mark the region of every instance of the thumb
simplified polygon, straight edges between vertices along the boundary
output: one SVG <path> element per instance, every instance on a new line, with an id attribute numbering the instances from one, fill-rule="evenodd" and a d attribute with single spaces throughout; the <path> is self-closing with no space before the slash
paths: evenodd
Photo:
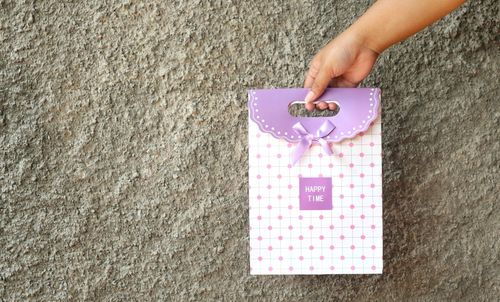
<path id="1" fill-rule="evenodd" d="M 318 99 L 324 92 L 325 90 L 328 86 L 332 78 L 330 70 L 327 66 L 323 66 L 319 71 L 313 82 L 311 86 L 311 89 L 305 98 L 305 102 L 306 104 L 311 103 Z"/>

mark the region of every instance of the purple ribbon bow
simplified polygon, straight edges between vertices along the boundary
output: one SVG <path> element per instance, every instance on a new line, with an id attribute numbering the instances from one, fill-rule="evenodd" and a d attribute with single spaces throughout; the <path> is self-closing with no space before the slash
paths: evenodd
<path id="1" fill-rule="evenodd" d="M 334 124 L 329 121 L 325 121 L 317 131 L 313 134 L 306 130 L 304 126 L 299 122 L 293 125 L 293 128 L 297 134 L 301 137 L 301 140 L 296 148 L 295 148 L 293 156 L 293 163 L 294 165 L 298 162 L 305 151 L 312 145 L 313 141 L 317 141 L 323 148 L 326 154 L 331 155 L 333 154 L 327 141 L 322 138 L 326 136 L 332 132 L 336 127 Z"/>

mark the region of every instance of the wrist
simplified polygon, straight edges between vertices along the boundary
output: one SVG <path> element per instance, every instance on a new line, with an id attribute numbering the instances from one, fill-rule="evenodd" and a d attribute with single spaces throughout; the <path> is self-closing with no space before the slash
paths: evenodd
<path id="1" fill-rule="evenodd" d="M 363 28 L 361 24 L 355 23 L 348 28 L 344 33 L 352 38 L 360 48 L 365 48 L 370 50 L 380 55 L 387 47 L 385 47 L 380 43 L 376 41 L 370 31 Z"/>

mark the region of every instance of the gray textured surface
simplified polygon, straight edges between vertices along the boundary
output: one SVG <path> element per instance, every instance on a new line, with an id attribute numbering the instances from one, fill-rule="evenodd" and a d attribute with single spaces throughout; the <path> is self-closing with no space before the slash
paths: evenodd
<path id="1" fill-rule="evenodd" d="M 384 207 L 385 271 L 383 276 L 253 277 L 248 275 L 246 87 L 300 87 L 308 61 L 319 48 L 349 24 L 368 7 L 369 1 L 294 1 L 290 2 L 200 1 L 107 1 L 0 1 L 0 202 L 0 299 L 93 300 L 151 299 L 208 300 L 264 299 L 278 301 L 389 300 L 456 300 L 492 301 L 500 295 L 499 262 L 499 92 L 498 1 L 472 1 L 432 27 L 385 53 L 364 85 L 382 86 L 384 110 Z"/>

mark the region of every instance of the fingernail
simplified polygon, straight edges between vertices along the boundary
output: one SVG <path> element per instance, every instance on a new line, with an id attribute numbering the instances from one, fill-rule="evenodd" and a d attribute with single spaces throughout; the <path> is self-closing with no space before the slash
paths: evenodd
<path id="1" fill-rule="evenodd" d="M 313 101 L 314 99 L 315 94 L 314 93 L 313 91 L 309 91 L 305 98 L 305 102 L 308 103 Z"/>

